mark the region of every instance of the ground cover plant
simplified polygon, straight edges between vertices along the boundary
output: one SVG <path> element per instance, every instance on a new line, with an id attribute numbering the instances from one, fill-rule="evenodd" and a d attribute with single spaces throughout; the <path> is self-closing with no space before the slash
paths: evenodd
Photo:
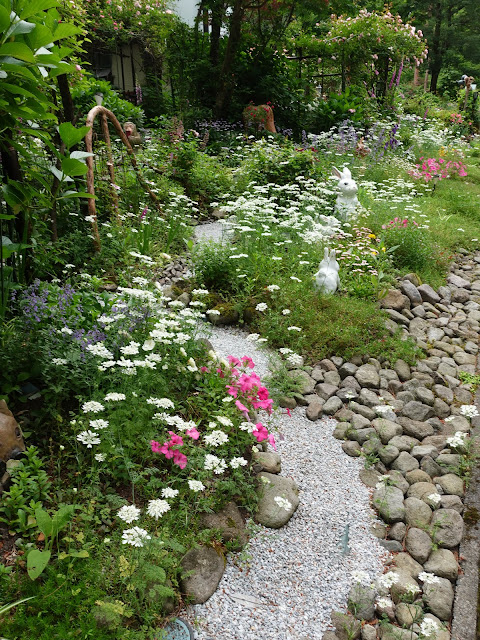
<path id="1" fill-rule="evenodd" d="M 352 89 L 331 97 L 306 119 L 315 127 L 292 138 L 292 133 L 245 135 L 234 123 L 204 122 L 191 129 L 159 112 L 136 155 L 138 169 L 154 197 L 147 195 L 119 140 L 112 141 L 113 184 L 106 147 L 98 140 L 95 150 L 95 191 L 101 250 L 94 246 L 86 203 L 83 121 L 59 123 L 43 71 L 51 53 L 51 83 L 57 69 L 71 74 L 73 99 L 82 113 L 90 108 L 94 91 L 104 87 L 109 106 L 141 124 L 142 107 L 125 104 L 113 90 L 80 74 L 75 64 L 77 50 L 40 52 L 23 19 L 31 20 L 48 44 L 80 33 L 50 11 L 48 1 L 44 11 L 38 3 L 17 22 L 0 8 L 1 46 L 29 69 L 2 58 L 0 76 L 17 82 L 21 93 L 3 88 L 21 123 L 9 122 L 26 180 L 7 174 L 1 201 L 0 398 L 6 399 L 23 427 L 27 449 L 21 460 L 9 462 L 10 484 L 4 488 L 0 510 L 0 603 L 2 635 L 24 639 L 26 631 L 38 640 L 83 637 L 153 640 L 166 619 L 181 610 L 182 555 L 197 544 L 210 545 L 225 554 L 233 545 L 224 542 L 219 531 L 202 527 L 201 516 L 234 501 L 247 517 L 253 513 L 258 499 L 251 461 L 254 446 L 275 445 L 271 398 L 299 390 L 294 377 L 285 384 L 286 369 L 315 364 L 325 356 L 374 356 L 392 362 L 399 357 L 411 363 L 419 356 L 413 343 L 387 331 L 378 303 L 398 276 L 410 272 L 432 285 L 442 284 L 455 251 L 476 249 L 480 240 L 480 146 L 458 116 L 458 103 L 445 104 L 440 119 L 405 109 L 391 93 L 387 110 Z M 219 359 L 204 339 L 204 319 L 214 323 L 222 316 L 248 328 L 250 340 L 277 349 L 280 361 L 267 389 L 249 357 Z M 349 166 L 357 182 L 362 209 L 347 222 L 335 218 L 336 181 L 332 167 Z M 327 296 L 314 289 L 314 276 L 326 246 L 337 251 L 341 285 L 337 295 Z M 213 215 L 224 217 L 226 243 L 193 246 L 194 226 Z M 171 291 L 181 299 L 173 300 L 158 285 L 166 266 L 179 257 L 188 259 L 191 269 Z M 151 22 L 153 38 L 175 20 L 166 9 L 160 23 Z M 391 88 L 401 89 L 400 58 Z M 43 101 L 35 114 L 28 90 Z M 331 118 L 334 103 L 349 122 Z M 7 42 L 12 27 L 22 42 Z M 60 60 L 60 53 L 72 59 L 68 69 Z M 3 132 L 0 142 L 10 144 L 10 133 Z M 136 18 L 131 10 L 120 28 Z M 283 113 L 292 108 L 288 91 Z M 420 50 L 419 37 L 407 36 Z M 41 96 L 31 90 L 39 82 Z"/>

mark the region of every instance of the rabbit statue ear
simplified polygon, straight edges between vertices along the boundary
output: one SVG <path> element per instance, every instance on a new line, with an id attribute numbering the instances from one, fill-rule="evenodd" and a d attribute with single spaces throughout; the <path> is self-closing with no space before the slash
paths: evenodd
<path id="1" fill-rule="evenodd" d="M 335 167 L 333 167 L 332 170 L 332 175 L 336 176 L 338 178 L 342 178 L 342 173 Z"/>
<path id="2" fill-rule="evenodd" d="M 343 177 L 350 179 L 351 179 L 352 175 L 350 170 L 348 167 L 344 167 L 343 169 L 342 176 Z"/>
<path id="3" fill-rule="evenodd" d="M 331 251 L 330 256 L 330 261 L 335 261 L 336 259 L 336 251 L 335 249 Z"/>
<path id="4" fill-rule="evenodd" d="M 328 261 L 329 257 L 329 251 L 328 247 L 325 247 L 324 252 L 324 260 L 327 261 Z"/>

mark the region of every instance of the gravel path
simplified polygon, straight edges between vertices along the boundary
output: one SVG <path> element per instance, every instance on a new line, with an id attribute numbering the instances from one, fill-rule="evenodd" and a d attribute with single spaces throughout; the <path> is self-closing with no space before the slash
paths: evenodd
<path id="1" fill-rule="evenodd" d="M 225 238 L 228 233 L 227 229 L 226 224 L 221 222 L 216 221 L 214 222 L 207 223 L 196 226 L 194 232 L 194 236 L 197 242 L 206 241 L 225 242 Z"/>
<path id="2" fill-rule="evenodd" d="M 344 608 L 352 581 L 351 571 L 364 570 L 373 577 L 381 572 L 387 554 L 368 530 L 375 517 L 369 505 L 369 492 L 357 476 L 362 462 L 345 455 L 339 442 L 331 436 L 336 422 L 330 419 L 312 422 L 305 417 L 305 409 L 297 408 L 288 416 L 286 412 L 277 414 L 273 423 L 282 464 L 282 475 L 294 478 L 300 488 L 300 506 L 288 524 L 278 531 L 257 526 L 258 532 L 241 554 L 229 554 L 226 571 L 215 594 L 205 604 L 188 607 L 188 617 L 196 628 L 198 640 L 319 640 L 329 624 L 331 611 Z M 255 370 L 261 377 L 268 371 L 268 360 L 265 353 L 246 340 L 246 334 L 240 330 L 214 328 L 209 340 L 220 355 L 250 356 L 256 364 Z M 350 553 L 343 556 L 340 550 L 340 541 L 348 523 Z M 241 597 L 248 598 L 256 604 L 245 605 L 239 602 Z"/>

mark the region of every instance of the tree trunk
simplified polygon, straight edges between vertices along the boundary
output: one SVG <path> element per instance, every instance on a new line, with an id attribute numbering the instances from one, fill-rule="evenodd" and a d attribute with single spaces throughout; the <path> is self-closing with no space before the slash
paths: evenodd
<path id="1" fill-rule="evenodd" d="M 211 13 L 211 23 L 210 46 L 210 63 L 212 67 L 212 71 L 215 71 L 219 63 L 220 36 L 223 17 L 223 4 L 215 3 Z"/>
<path id="2" fill-rule="evenodd" d="M 243 0 L 235 0 L 230 21 L 229 37 L 220 74 L 219 82 L 214 109 L 216 117 L 221 117 L 224 113 L 231 96 L 233 85 L 233 80 L 231 76 L 231 72 L 240 41 L 241 37 L 241 26 L 245 11 Z"/>
<path id="3" fill-rule="evenodd" d="M 442 55 L 443 53 L 441 43 L 442 27 L 443 13 L 441 0 L 436 0 L 433 12 L 435 16 L 435 23 L 431 46 L 429 51 L 430 55 L 430 67 L 431 75 L 430 92 L 435 93 L 437 92 L 437 84 L 439 75 L 442 65 Z"/>

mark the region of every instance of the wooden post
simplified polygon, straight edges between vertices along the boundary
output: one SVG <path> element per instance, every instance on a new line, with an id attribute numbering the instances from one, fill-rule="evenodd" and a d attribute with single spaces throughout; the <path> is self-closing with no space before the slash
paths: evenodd
<path id="1" fill-rule="evenodd" d="M 414 72 L 413 85 L 416 86 L 420 85 L 419 84 L 419 67 L 415 65 Z"/>
<path id="2" fill-rule="evenodd" d="M 120 225 L 121 223 L 118 205 L 119 205 L 118 196 L 115 186 L 115 180 L 114 165 L 110 138 L 108 124 L 107 116 L 103 113 L 101 115 L 101 125 L 107 151 L 107 163 L 110 179 L 110 190 L 117 221 Z"/>
<path id="3" fill-rule="evenodd" d="M 428 88 L 428 78 L 429 74 L 428 69 L 425 73 L 424 82 L 424 92 L 427 92 Z"/>

